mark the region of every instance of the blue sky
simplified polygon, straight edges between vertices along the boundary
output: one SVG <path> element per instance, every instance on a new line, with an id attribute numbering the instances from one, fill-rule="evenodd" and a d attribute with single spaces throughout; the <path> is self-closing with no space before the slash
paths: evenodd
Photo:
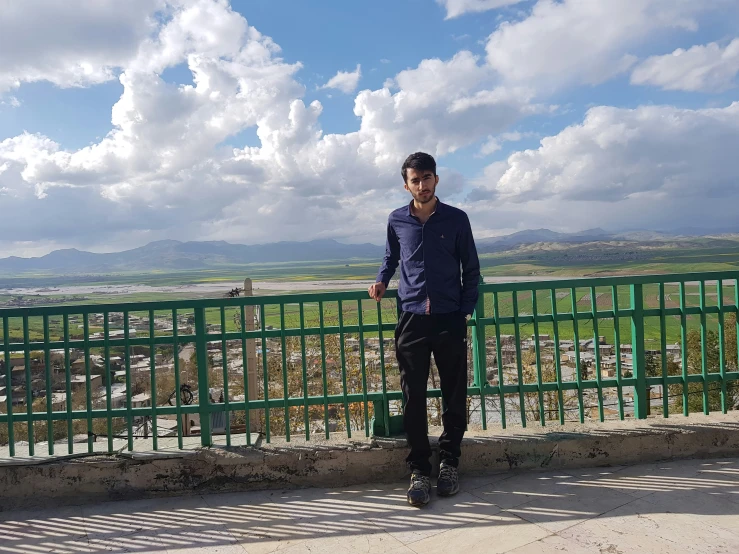
<path id="1" fill-rule="evenodd" d="M 37 255 L 62 246 L 110 251 L 164 238 L 252 243 L 329 237 L 352 242 L 381 242 L 387 212 L 407 199 L 397 172 L 405 155 L 423 149 L 437 156 L 441 178 L 439 197 L 467 210 L 477 237 L 542 226 L 570 232 L 596 226 L 613 229 L 700 227 L 722 229 L 735 225 L 730 203 L 709 204 L 708 198 L 736 199 L 734 152 L 739 143 L 737 4 L 728 0 L 700 3 L 683 0 L 633 0 L 627 12 L 608 0 L 380 0 L 373 2 L 270 0 L 101 0 L 94 10 L 83 0 L 60 4 L 48 0 L 28 0 L 25 10 L 5 4 L 0 9 L 0 160 L 0 203 L 6 215 L 0 224 L 0 247 L 5 254 Z"/>

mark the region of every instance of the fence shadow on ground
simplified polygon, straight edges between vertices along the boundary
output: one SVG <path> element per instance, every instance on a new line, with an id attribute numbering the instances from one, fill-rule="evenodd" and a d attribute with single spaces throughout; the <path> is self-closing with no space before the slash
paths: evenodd
<path id="1" fill-rule="evenodd" d="M 598 517 L 615 525 L 631 515 L 636 518 L 689 516 L 701 528 L 714 525 L 728 533 L 739 532 L 739 459 L 691 460 L 626 467 L 540 472 L 511 472 L 462 478 L 462 491 L 452 499 L 433 498 L 430 506 L 419 510 L 405 505 L 406 482 L 341 489 L 314 489 L 198 495 L 117 502 L 36 511 L 0 512 L 0 553 L 154 552 L 227 551 L 269 552 L 308 541 L 322 551 L 338 550 L 389 551 L 407 544 L 425 545 L 421 541 L 431 541 L 428 553 L 445 542 L 432 539 L 444 531 L 456 530 L 460 533 L 534 541 Z M 651 531 L 649 540 L 659 540 L 659 532 Z"/>

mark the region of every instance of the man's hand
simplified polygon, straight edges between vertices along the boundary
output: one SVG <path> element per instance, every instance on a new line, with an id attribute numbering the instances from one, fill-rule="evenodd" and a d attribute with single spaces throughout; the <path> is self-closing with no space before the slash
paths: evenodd
<path id="1" fill-rule="evenodd" d="M 378 302 L 382 299 L 386 290 L 385 284 L 381 282 L 377 282 L 369 287 L 368 291 L 370 297 Z"/>

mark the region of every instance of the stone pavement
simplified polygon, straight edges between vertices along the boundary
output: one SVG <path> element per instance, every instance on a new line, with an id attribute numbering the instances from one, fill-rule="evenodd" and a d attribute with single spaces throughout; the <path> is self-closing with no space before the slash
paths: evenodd
<path id="1" fill-rule="evenodd" d="M 739 552 L 739 458 L 666 462 L 639 466 L 543 472 L 523 471 L 462 478 L 460 493 L 451 499 L 432 496 L 432 504 L 419 510 L 405 504 L 405 483 L 340 489 L 314 489 L 216 494 L 114 502 L 22 512 L 0 512 L 0 553 L 76 553 L 141 552 L 166 553 L 340 553 L 363 552 L 420 554 L 523 553 L 620 553 Z"/>

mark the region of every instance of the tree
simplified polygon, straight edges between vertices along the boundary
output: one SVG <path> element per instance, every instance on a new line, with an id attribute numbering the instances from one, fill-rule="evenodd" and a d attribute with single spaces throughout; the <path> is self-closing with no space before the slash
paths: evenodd
<path id="1" fill-rule="evenodd" d="M 687 374 L 701 374 L 703 366 L 702 341 L 700 331 L 692 330 L 687 333 L 687 344 L 682 347 L 687 349 Z M 720 359 L 719 338 L 717 333 L 709 330 L 706 334 L 705 353 L 707 373 L 716 373 L 720 371 Z M 727 317 L 724 336 L 726 369 L 732 369 L 736 368 L 736 320 L 732 317 Z M 703 383 L 688 383 L 688 412 L 702 412 L 704 408 L 703 389 Z M 708 382 L 708 389 L 707 398 L 709 411 L 721 411 L 722 385 L 717 381 Z M 669 385 L 669 392 L 676 410 L 683 411 L 683 395 L 684 389 L 682 384 Z M 736 381 L 728 381 L 726 385 L 726 396 L 727 408 L 731 408 L 736 405 L 738 389 Z M 668 360 L 668 375 L 681 375 L 682 371 L 677 363 L 673 360 Z"/>
<path id="2" fill-rule="evenodd" d="M 647 377 L 660 377 L 662 373 L 658 358 L 651 352 L 646 352 L 645 357 L 644 365 L 645 369 L 645 373 Z"/>

